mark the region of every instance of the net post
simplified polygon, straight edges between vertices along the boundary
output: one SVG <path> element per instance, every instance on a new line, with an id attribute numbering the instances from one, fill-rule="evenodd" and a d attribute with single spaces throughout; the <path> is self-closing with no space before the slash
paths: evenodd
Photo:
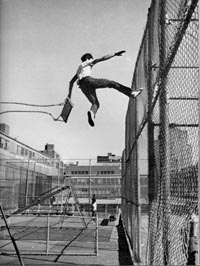
<path id="1" fill-rule="evenodd" d="M 163 233 L 162 240 L 164 261 L 164 265 L 170 265 L 170 244 L 169 240 L 170 224 L 170 158 L 170 152 L 169 129 L 169 106 L 167 86 L 166 87 L 168 73 L 166 69 L 166 27 L 165 20 L 166 0 L 161 0 L 161 22 L 160 20 L 161 27 L 161 44 L 160 63 L 161 67 L 160 71 L 162 72 L 163 77 L 161 81 L 160 104 L 159 108 L 160 110 L 160 131 L 159 129 L 160 139 L 159 147 L 160 153 L 160 169 L 161 173 L 160 180 L 162 187 L 163 206 L 162 210 L 163 218 Z"/>
<path id="2" fill-rule="evenodd" d="M 25 266 L 23 260 L 22 260 L 20 252 L 15 241 L 14 237 L 12 235 L 6 219 L 6 217 L 3 210 L 2 206 L 0 204 L 0 210 L 2 214 L 3 219 L 5 223 L 7 230 L 11 239 L 12 243 L 14 247 L 18 258 L 21 266 Z"/>
<path id="3" fill-rule="evenodd" d="M 198 132 L 199 138 L 199 150 L 198 154 L 199 158 L 198 165 L 198 252 L 197 265 L 200 265 L 200 50 L 199 48 L 198 63 L 199 70 L 198 75 L 199 73 L 198 86 L 199 89 L 198 94 L 199 98 L 198 102 L 199 110 L 199 134 Z M 199 37 L 198 41 L 200 44 L 200 26 L 199 29 Z M 198 10 L 199 15 L 200 13 L 200 5 L 199 3 Z M 199 27 L 200 25 L 200 16 L 198 16 L 199 18 Z"/>
<path id="4" fill-rule="evenodd" d="M 95 253 L 97 257 L 98 255 L 98 215 L 96 212 L 95 219 L 95 223 L 96 221 L 95 226 L 95 231 L 96 235 L 95 240 Z"/>
<path id="5" fill-rule="evenodd" d="M 88 194 L 89 200 L 89 210 L 88 210 L 90 214 L 91 212 L 91 159 L 89 159 L 89 196 Z"/>
<path id="6" fill-rule="evenodd" d="M 46 247 L 46 255 L 49 255 L 49 228 L 50 220 L 49 222 L 50 218 L 49 213 L 47 215 L 47 232 Z"/>
<path id="7" fill-rule="evenodd" d="M 136 198 L 137 206 L 136 204 L 137 220 L 137 258 L 138 262 L 141 262 L 141 205 L 140 202 L 141 204 L 140 196 L 141 198 L 140 192 L 141 188 L 140 185 L 140 167 L 139 169 L 140 161 L 140 155 L 139 151 L 140 147 L 140 143 L 138 139 L 136 142 L 136 179 L 137 193 Z M 136 128 L 138 128 L 139 124 L 139 115 L 138 113 L 139 105 L 136 99 Z M 136 133 L 137 135 L 137 132 Z M 132 215 L 133 217 L 133 214 Z"/>
<path id="8" fill-rule="evenodd" d="M 27 166 L 26 175 L 26 183 L 25 187 L 26 185 L 25 190 L 25 202 L 24 207 L 26 207 L 28 202 L 28 196 L 29 190 L 28 192 L 28 187 L 29 183 L 28 185 L 29 179 L 28 181 L 29 177 L 29 168 L 30 158 L 28 158 Z"/>
<path id="9" fill-rule="evenodd" d="M 152 109 L 153 97 L 153 89 L 154 85 L 153 72 L 154 70 L 152 66 L 153 62 L 153 57 L 152 53 L 154 46 L 154 27 L 153 27 L 155 7 L 155 3 L 152 2 L 151 9 L 149 10 L 148 17 L 149 26 L 148 37 L 148 80 L 147 84 L 148 102 L 148 114 L 149 112 L 148 119 L 147 129 L 148 139 L 148 152 L 147 150 L 148 156 L 148 197 L 149 211 L 148 218 L 152 217 L 153 209 L 153 201 L 157 194 L 156 187 L 155 164 L 155 159 L 154 136 L 154 131 L 155 127 L 154 126 L 153 117 L 151 109 Z M 147 249 L 149 249 L 149 252 L 146 251 L 146 255 L 145 260 L 146 264 L 148 261 L 151 265 L 152 264 L 154 263 L 151 255 L 150 257 L 148 253 L 153 254 L 154 252 L 154 248 L 153 241 L 150 241 L 149 245 L 148 245 Z"/>

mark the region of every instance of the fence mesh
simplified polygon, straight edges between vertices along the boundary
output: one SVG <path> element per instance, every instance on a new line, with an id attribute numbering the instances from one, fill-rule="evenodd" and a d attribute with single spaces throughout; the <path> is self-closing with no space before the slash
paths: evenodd
<path id="1" fill-rule="evenodd" d="M 0 193 L 0 198 L 1 204 L 4 208 L 5 213 L 8 214 L 21 209 L 37 201 L 46 194 L 46 195 L 50 195 L 54 189 L 59 187 L 61 174 L 60 170 L 53 165 L 54 164 L 53 160 L 48 160 L 45 162 L 41 160 L 19 159 L 14 157 L 13 153 L 8 154 L 10 155 L 1 154 L 0 165 L 0 176 L 1 180 Z M 43 201 L 43 205 L 49 205 L 49 200 L 47 196 L 47 199 Z"/>
<path id="2" fill-rule="evenodd" d="M 135 259 L 144 261 L 149 265 L 182 265 L 188 262 L 188 252 L 191 214 L 198 214 L 198 162 L 199 158 L 198 143 L 199 139 L 198 135 L 199 77 L 199 24 L 198 1 L 176 0 L 152 1 L 144 34 L 135 67 L 132 88 L 144 87 L 144 91 L 138 99 L 130 101 L 126 119 L 126 146 L 123 155 L 123 173 L 122 190 L 123 206 L 122 210 L 124 223 L 131 240 Z M 148 162 L 148 198 L 149 202 L 148 223 L 148 232 L 146 254 L 146 259 L 141 258 L 141 221 L 140 188 L 139 178 L 141 171 L 141 154 L 144 137 L 147 136 Z"/>
<path id="3" fill-rule="evenodd" d="M 97 252 L 97 225 L 95 220 L 90 217 L 70 216 L 71 217 L 60 215 L 32 215 L 28 214 L 26 215 L 14 215 L 7 219 L 11 233 L 14 238 L 21 255 L 23 254 L 40 255 L 95 255 Z M 14 247 L 7 229 L 2 220 L 1 224 L 0 239 L 0 249 L 2 254 L 15 254 Z"/>
<path id="4" fill-rule="evenodd" d="M 85 256 L 96 256 L 98 253 L 98 243 L 111 241 L 112 227 L 100 226 L 107 221 L 113 222 L 116 219 L 121 201 L 120 197 L 121 179 L 121 157 L 110 156 L 117 160 L 113 162 L 107 161 L 99 162 L 95 159 L 71 159 L 63 161 L 50 158 L 42 154 L 25 145 L 14 140 L 1 132 L 0 137 L 0 142 L 4 144 L 0 148 L 0 177 L 1 181 L 0 190 L 0 207 L 4 210 L 0 212 L 0 255 L 11 255 L 16 254 L 15 247 L 12 240 L 14 239 L 21 255 L 52 255 L 57 258 L 62 255 Z M 95 193 L 96 196 L 98 217 L 95 218 L 91 208 L 92 198 Z M 8 228 L 3 217 L 3 212 L 7 218 Z M 13 238 L 9 236 L 9 227 Z"/>

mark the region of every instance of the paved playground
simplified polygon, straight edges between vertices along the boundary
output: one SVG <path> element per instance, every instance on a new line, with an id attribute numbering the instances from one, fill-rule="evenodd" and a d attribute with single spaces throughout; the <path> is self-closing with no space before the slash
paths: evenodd
<path id="1" fill-rule="evenodd" d="M 104 226 L 101 225 L 101 220 L 99 220 L 98 253 L 97 255 L 94 254 L 77 256 L 72 254 L 68 255 L 45 255 L 41 256 L 37 255 L 23 255 L 22 258 L 24 265 L 67 265 L 71 266 L 76 265 L 132 265 L 132 262 L 123 229 L 118 219 L 113 222 L 109 222 L 108 225 Z M 0 265 L 10 265 L 8 266 L 20 265 L 18 258 L 14 255 L 0 255 Z M 86 247 L 87 243 L 83 241 L 79 243 L 80 248 Z M 73 228 L 68 228 L 68 233 L 72 235 Z"/>

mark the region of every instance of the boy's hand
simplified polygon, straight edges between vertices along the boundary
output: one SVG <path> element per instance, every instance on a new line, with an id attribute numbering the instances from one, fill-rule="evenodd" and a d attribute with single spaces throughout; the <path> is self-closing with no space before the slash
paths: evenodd
<path id="1" fill-rule="evenodd" d="M 127 51 L 123 50 L 121 51 L 120 51 L 116 53 L 115 52 L 115 56 L 120 56 Z"/>

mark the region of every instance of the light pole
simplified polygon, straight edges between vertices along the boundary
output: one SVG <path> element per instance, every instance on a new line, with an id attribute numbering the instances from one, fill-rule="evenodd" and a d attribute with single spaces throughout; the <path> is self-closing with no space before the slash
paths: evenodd
<path id="1" fill-rule="evenodd" d="M 91 159 L 89 159 L 89 211 L 90 213 L 91 199 Z"/>

